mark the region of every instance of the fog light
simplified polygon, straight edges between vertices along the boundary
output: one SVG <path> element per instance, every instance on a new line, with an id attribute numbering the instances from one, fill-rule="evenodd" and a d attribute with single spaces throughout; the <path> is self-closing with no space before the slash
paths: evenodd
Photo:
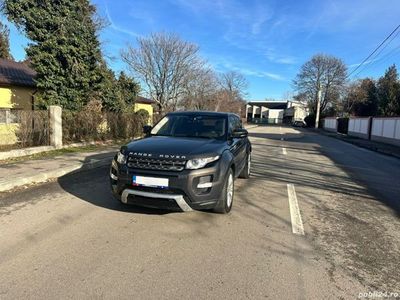
<path id="1" fill-rule="evenodd" d="M 202 176 L 204 177 L 200 177 L 199 181 L 199 185 L 198 183 L 197 188 L 201 189 L 204 188 L 208 188 L 212 187 L 212 181 L 211 183 L 212 177 L 210 176 Z"/>

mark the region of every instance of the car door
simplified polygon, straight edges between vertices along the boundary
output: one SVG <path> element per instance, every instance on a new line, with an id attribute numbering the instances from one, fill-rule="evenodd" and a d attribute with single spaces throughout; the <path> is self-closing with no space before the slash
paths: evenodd
<path id="1" fill-rule="evenodd" d="M 242 169 L 242 166 L 243 168 L 246 161 L 247 155 L 246 156 L 247 148 L 246 150 L 247 142 L 247 137 L 245 138 L 241 138 L 239 142 L 239 149 L 240 149 L 239 153 L 240 165 L 240 169 Z M 235 116 L 234 117 L 236 123 L 236 127 L 242 129 L 242 123 L 239 117 Z"/>
<path id="2" fill-rule="evenodd" d="M 236 167 L 236 175 L 240 172 L 244 165 L 243 151 L 244 145 L 244 139 L 242 138 L 232 138 L 231 140 L 230 151 L 232 152 L 234 159 L 234 163 Z M 229 116 L 228 120 L 229 124 L 229 134 L 231 135 L 234 130 L 240 128 L 240 120 L 234 116 Z"/>

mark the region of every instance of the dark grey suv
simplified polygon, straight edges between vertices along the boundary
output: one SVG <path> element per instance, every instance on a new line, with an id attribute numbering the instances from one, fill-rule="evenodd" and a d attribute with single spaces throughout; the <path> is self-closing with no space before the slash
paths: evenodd
<path id="1" fill-rule="evenodd" d="M 152 128 L 148 126 L 144 127 L 145 137 L 123 146 L 112 161 L 110 176 L 112 191 L 116 198 L 124 203 L 150 207 L 176 209 L 185 211 L 207 209 L 212 209 L 217 212 L 228 213 L 232 208 L 234 192 L 234 182 L 236 177 L 249 178 L 251 163 L 251 146 L 247 132 L 242 126 L 240 119 L 237 115 L 229 113 L 203 112 L 175 112 L 168 114 Z"/>

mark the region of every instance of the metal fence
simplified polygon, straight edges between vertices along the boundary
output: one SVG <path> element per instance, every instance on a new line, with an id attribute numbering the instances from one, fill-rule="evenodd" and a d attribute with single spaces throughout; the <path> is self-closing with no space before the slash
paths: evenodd
<path id="1" fill-rule="evenodd" d="M 86 110 L 80 111 L 70 111 L 64 110 L 62 114 L 62 128 L 63 144 L 67 144 L 76 142 L 108 140 L 115 139 L 129 139 L 142 135 L 142 130 L 144 125 L 148 124 L 148 117 L 137 113 L 125 113 L 107 112 Z"/>
<path id="2" fill-rule="evenodd" d="M 248 120 L 249 123 L 260 124 L 281 124 L 283 123 L 283 119 L 281 118 L 252 118 Z"/>
<path id="3" fill-rule="evenodd" d="M 0 149 L 2 150 L 15 149 L 34 146 L 42 146 L 49 145 L 49 116 L 48 111 L 29 111 L 9 109 L 0 109 Z"/>

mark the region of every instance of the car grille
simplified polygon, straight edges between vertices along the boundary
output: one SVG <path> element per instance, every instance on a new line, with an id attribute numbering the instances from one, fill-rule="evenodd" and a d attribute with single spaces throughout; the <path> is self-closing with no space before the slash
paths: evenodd
<path id="1" fill-rule="evenodd" d="M 153 158 L 135 157 L 128 157 L 128 161 L 127 163 L 128 167 L 132 168 L 141 169 L 155 170 L 176 171 L 182 171 L 185 167 L 186 161 L 180 160 L 157 159 Z"/>
<path id="2" fill-rule="evenodd" d="M 134 186 L 132 187 L 128 187 L 131 189 L 146 192 L 162 194 L 183 195 L 185 195 L 183 191 L 179 189 L 174 188 L 162 189 L 154 187 L 138 186 Z"/>
<path id="3" fill-rule="evenodd" d="M 135 195 L 129 195 L 127 199 L 129 205 L 130 204 L 151 208 L 166 209 L 179 211 L 181 210 L 176 201 L 172 199 L 156 198 L 151 198 Z"/>

